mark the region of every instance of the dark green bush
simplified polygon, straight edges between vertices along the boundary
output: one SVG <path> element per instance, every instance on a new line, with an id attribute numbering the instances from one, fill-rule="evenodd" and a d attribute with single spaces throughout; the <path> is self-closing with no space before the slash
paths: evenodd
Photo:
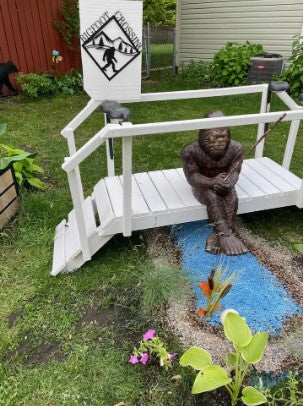
<path id="1" fill-rule="evenodd" d="M 74 71 L 74 72 L 69 74 L 65 74 L 57 78 L 55 78 L 57 88 L 57 92 L 63 93 L 74 94 L 79 92 L 83 90 L 83 81 L 81 73 L 78 71 Z"/>
<path id="2" fill-rule="evenodd" d="M 228 42 L 225 47 L 216 53 L 213 59 L 212 65 L 212 69 L 214 76 L 214 81 L 220 86 L 239 86 L 247 84 L 247 72 L 250 66 L 250 59 L 251 57 L 264 52 L 262 45 L 258 44 L 251 44 L 247 41 L 244 45 L 236 42 Z"/>
<path id="3" fill-rule="evenodd" d="M 64 74 L 58 77 L 54 77 L 50 75 L 43 73 L 35 73 L 25 74 L 21 73 L 17 78 L 18 83 L 20 83 L 23 95 L 25 97 L 30 100 L 35 100 L 46 97 L 51 97 L 58 93 L 74 94 L 82 90 L 83 83 L 81 73 L 76 71 L 69 74 Z"/>
<path id="4" fill-rule="evenodd" d="M 17 82 L 21 85 L 22 93 L 27 99 L 34 100 L 45 97 L 50 97 L 56 94 L 56 84 L 52 77 L 47 74 L 43 74 L 33 73 L 28 74 L 20 73 L 17 78 Z"/>
<path id="5" fill-rule="evenodd" d="M 299 36 L 294 36 L 294 40 L 292 44 L 292 56 L 288 59 L 289 65 L 280 77 L 280 79 L 289 83 L 290 85 L 290 92 L 292 96 L 297 97 L 302 93 L 303 89 L 303 37 L 298 35 Z"/>
<path id="6" fill-rule="evenodd" d="M 188 82 L 198 83 L 205 87 L 213 87 L 214 84 L 213 81 L 211 62 L 205 61 L 192 61 L 191 62 L 182 66 L 181 77 L 184 80 Z"/>

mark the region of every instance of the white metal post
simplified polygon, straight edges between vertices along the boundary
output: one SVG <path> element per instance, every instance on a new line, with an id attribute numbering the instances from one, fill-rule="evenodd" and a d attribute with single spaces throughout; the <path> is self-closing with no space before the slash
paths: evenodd
<path id="1" fill-rule="evenodd" d="M 289 170 L 290 165 L 295 145 L 296 141 L 296 139 L 300 123 L 300 120 L 295 120 L 291 122 L 290 129 L 286 146 L 282 165 L 285 169 Z"/>
<path id="2" fill-rule="evenodd" d="M 107 165 L 107 169 L 108 177 L 116 176 L 115 175 L 114 156 L 114 151 L 113 146 L 114 140 L 109 138 L 106 143 L 106 147 Z M 105 112 L 104 114 L 104 117 L 105 127 L 108 123 L 107 115 Z"/>
<path id="3" fill-rule="evenodd" d="M 91 257 L 88 238 L 87 237 L 85 221 L 83 209 L 83 199 L 81 194 L 79 188 L 76 169 L 72 169 L 68 174 L 68 178 L 72 199 L 76 218 L 79 235 L 82 252 L 84 261 L 90 260 Z"/>
<path id="4" fill-rule="evenodd" d="M 268 109 L 268 85 L 266 85 L 262 92 L 262 97 L 261 102 L 260 113 L 266 113 Z M 260 158 L 263 156 L 264 146 L 264 140 L 258 144 L 255 151 L 255 158 Z M 258 127 L 257 140 L 264 134 L 265 130 L 265 123 L 259 123 Z"/>
<path id="5" fill-rule="evenodd" d="M 123 236 L 131 236 L 132 220 L 132 216 L 131 218 L 132 210 L 132 203 L 131 205 L 132 200 L 131 196 L 132 192 L 132 137 L 124 137 L 122 140 L 122 149 L 123 171 Z"/>
<path id="6" fill-rule="evenodd" d="M 71 129 L 67 129 L 66 132 L 65 136 L 67 140 L 68 145 L 69 155 L 71 156 L 76 153 L 76 146 L 75 142 L 74 131 Z M 75 167 L 77 181 L 79 192 L 81 195 L 82 200 L 84 200 L 84 196 L 81 178 L 79 166 Z"/>

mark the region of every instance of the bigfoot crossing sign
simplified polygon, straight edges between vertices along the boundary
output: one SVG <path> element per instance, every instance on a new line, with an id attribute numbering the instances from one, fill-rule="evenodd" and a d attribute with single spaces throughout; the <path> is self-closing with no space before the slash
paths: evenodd
<path id="1" fill-rule="evenodd" d="M 139 100 L 141 93 L 141 61 L 142 39 L 142 1 L 112 0 L 79 0 L 80 16 L 80 34 L 84 84 L 84 88 L 91 98 L 98 100 L 110 99 L 120 101 L 126 101 Z"/>

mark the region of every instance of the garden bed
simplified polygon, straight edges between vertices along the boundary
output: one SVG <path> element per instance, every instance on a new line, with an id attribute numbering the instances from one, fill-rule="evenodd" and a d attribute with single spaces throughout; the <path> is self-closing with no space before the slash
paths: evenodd
<path id="1" fill-rule="evenodd" d="M 26 102 L 18 97 L 0 100 L 0 122 L 8 123 L 8 130 L 2 141 L 19 146 L 27 145 L 30 150 L 37 151 L 46 173 L 43 179 L 47 185 L 46 190 L 33 193 L 23 189 L 20 196 L 19 217 L 0 236 L 0 277 L 1 287 L 0 328 L 2 340 L 0 355 L 3 368 L 0 384 L 0 405 L 10 399 L 20 405 L 52 402 L 53 405 L 73 404 L 78 405 L 88 404 L 113 405 L 123 401 L 126 406 L 142 405 L 160 406 L 193 405 L 200 404 L 220 406 L 225 396 L 221 393 L 193 397 L 190 392 L 194 376 L 193 372 L 179 366 L 177 360 L 168 373 L 154 365 L 147 367 L 128 365 L 129 354 L 147 328 L 156 328 L 170 349 L 182 355 L 183 349 L 161 320 L 162 301 L 154 306 L 152 314 L 144 312 L 144 302 L 151 279 L 151 260 L 141 233 L 135 232 L 131 238 L 115 237 L 77 273 L 50 278 L 54 226 L 72 209 L 66 176 L 61 168 L 66 150 L 65 140 L 60 136 L 61 129 L 86 105 L 88 98 L 83 94 L 70 97 L 61 95 L 53 99 L 44 99 L 37 102 Z M 222 109 L 229 115 L 259 111 L 260 100 L 254 94 L 246 97 L 235 96 L 229 106 L 223 98 L 217 99 L 134 104 L 129 106 L 133 112 L 133 123 L 198 118 L 211 109 Z M 137 172 L 172 168 L 181 166 L 179 153 L 183 145 L 197 137 L 193 131 L 175 135 L 170 144 L 163 134 L 150 141 L 148 149 L 139 137 L 134 144 L 134 168 Z M 248 225 L 263 236 L 267 229 L 271 239 L 279 242 L 284 232 L 287 241 L 300 241 L 302 231 L 300 210 L 283 210 L 248 216 Z M 106 174 L 105 152 L 103 148 L 82 165 L 85 194 L 89 193 L 100 178 Z M 288 131 L 286 122 L 266 142 L 268 156 L 280 163 Z M 162 81 L 156 81 L 144 85 L 146 92 L 189 89 L 191 84 L 180 84 L 178 79 L 166 76 Z M 78 147 L 87 141 L 92 133 L 101 128 L 102 116 L 97 111 L 77 133 Z M 247 148 L 252 144 L 256 131 L 253 125 L 245 128 L 234 128 L 233 138 L 238 140 Z M 299 137 L 291 169 L 299 177 L 302 172 L 302 152 L 301 137 Z M 169 241 L 173 251 L 167 255 L 171 263 L 178 265 L 180 255 Z M 154 268 L 160 268 L 158 275 L 162 275 L 162 257 L 154 259 Z M 272 108 L 279 111 L 285 107 L 276 100 Z M 115 142 L 116 156 L 120 156 L 120 144 Z M 182 375 L 181 381 L 171 381 L 171 376 Z M 161 238 L 156 247 L 164 246 Z M 206 330 L 212 332 L 217 331 L 212 327 Z M 283 233 L 283 216 L 286 222 Z"/>
<path id="2" fill-rule="evenodd" d="M 193 345 L 202 347 L 212 354 L 213 364 L 223 364 L 226 353 L 230 350 L 231 346 L 225 338 L 222 328 L 205 323 L 201 317 L 196 314 L 194 293 L 190 287 L 183 300 L 169 303 L 167 310 L 166 319 L 168 326 L 185 348 Z M 256 255 L 262 265 L 266 265 L 289 292 L 301 307 L 302 305 L 302 264 L 301 255 L 279 246 L 272 245 L 262 238 L 251 233 L 238 218 L 236 225 L 237 232 L 251 252 Z M 270 338 L 263 360 L 256 367 L 257 372 L 264 373 L 272 372 L 276 376 L 290 369 L 300 369 L 302 364 L 302 315 L 297 315 L 287 319 L 278 335 Z M 160 252 L 172 262 L 180 263 L 181 257 L 181 252 L 173 242 L 171 238 L 170 231 L 166 228 L 153 230 L 148 238 L 149 250 L 155 257 L 157 261 L 161 261 Z M 253 312 L 257 311 L 253 307 Z"/>

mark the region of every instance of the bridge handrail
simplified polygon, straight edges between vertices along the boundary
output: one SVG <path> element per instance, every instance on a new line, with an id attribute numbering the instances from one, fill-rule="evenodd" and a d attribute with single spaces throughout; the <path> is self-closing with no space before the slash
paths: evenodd
<path id="1" fill-rule="evenodd" d="M 70 157 L 66 158 L 62 168 L 67 172 L 71 171 L 92 153 L 108 138 L 119 138 L 158 134 L 163 133 L 168 133 L 197 130 L 204 128 L 209 129 L 218 127 L 237 126 L 265 123 L 271 123 L 276 121 L 284 112 L 288 115 L 282 121 L 298 121 L 302 119 L 302 110 L 297 110 L 245 115 L 229 116 L 210 118 L 186 120 L 140 124 L 123 123 L 126 125 L 110 124 L 107 125 L 85 144 L 74 154 Z"/>

